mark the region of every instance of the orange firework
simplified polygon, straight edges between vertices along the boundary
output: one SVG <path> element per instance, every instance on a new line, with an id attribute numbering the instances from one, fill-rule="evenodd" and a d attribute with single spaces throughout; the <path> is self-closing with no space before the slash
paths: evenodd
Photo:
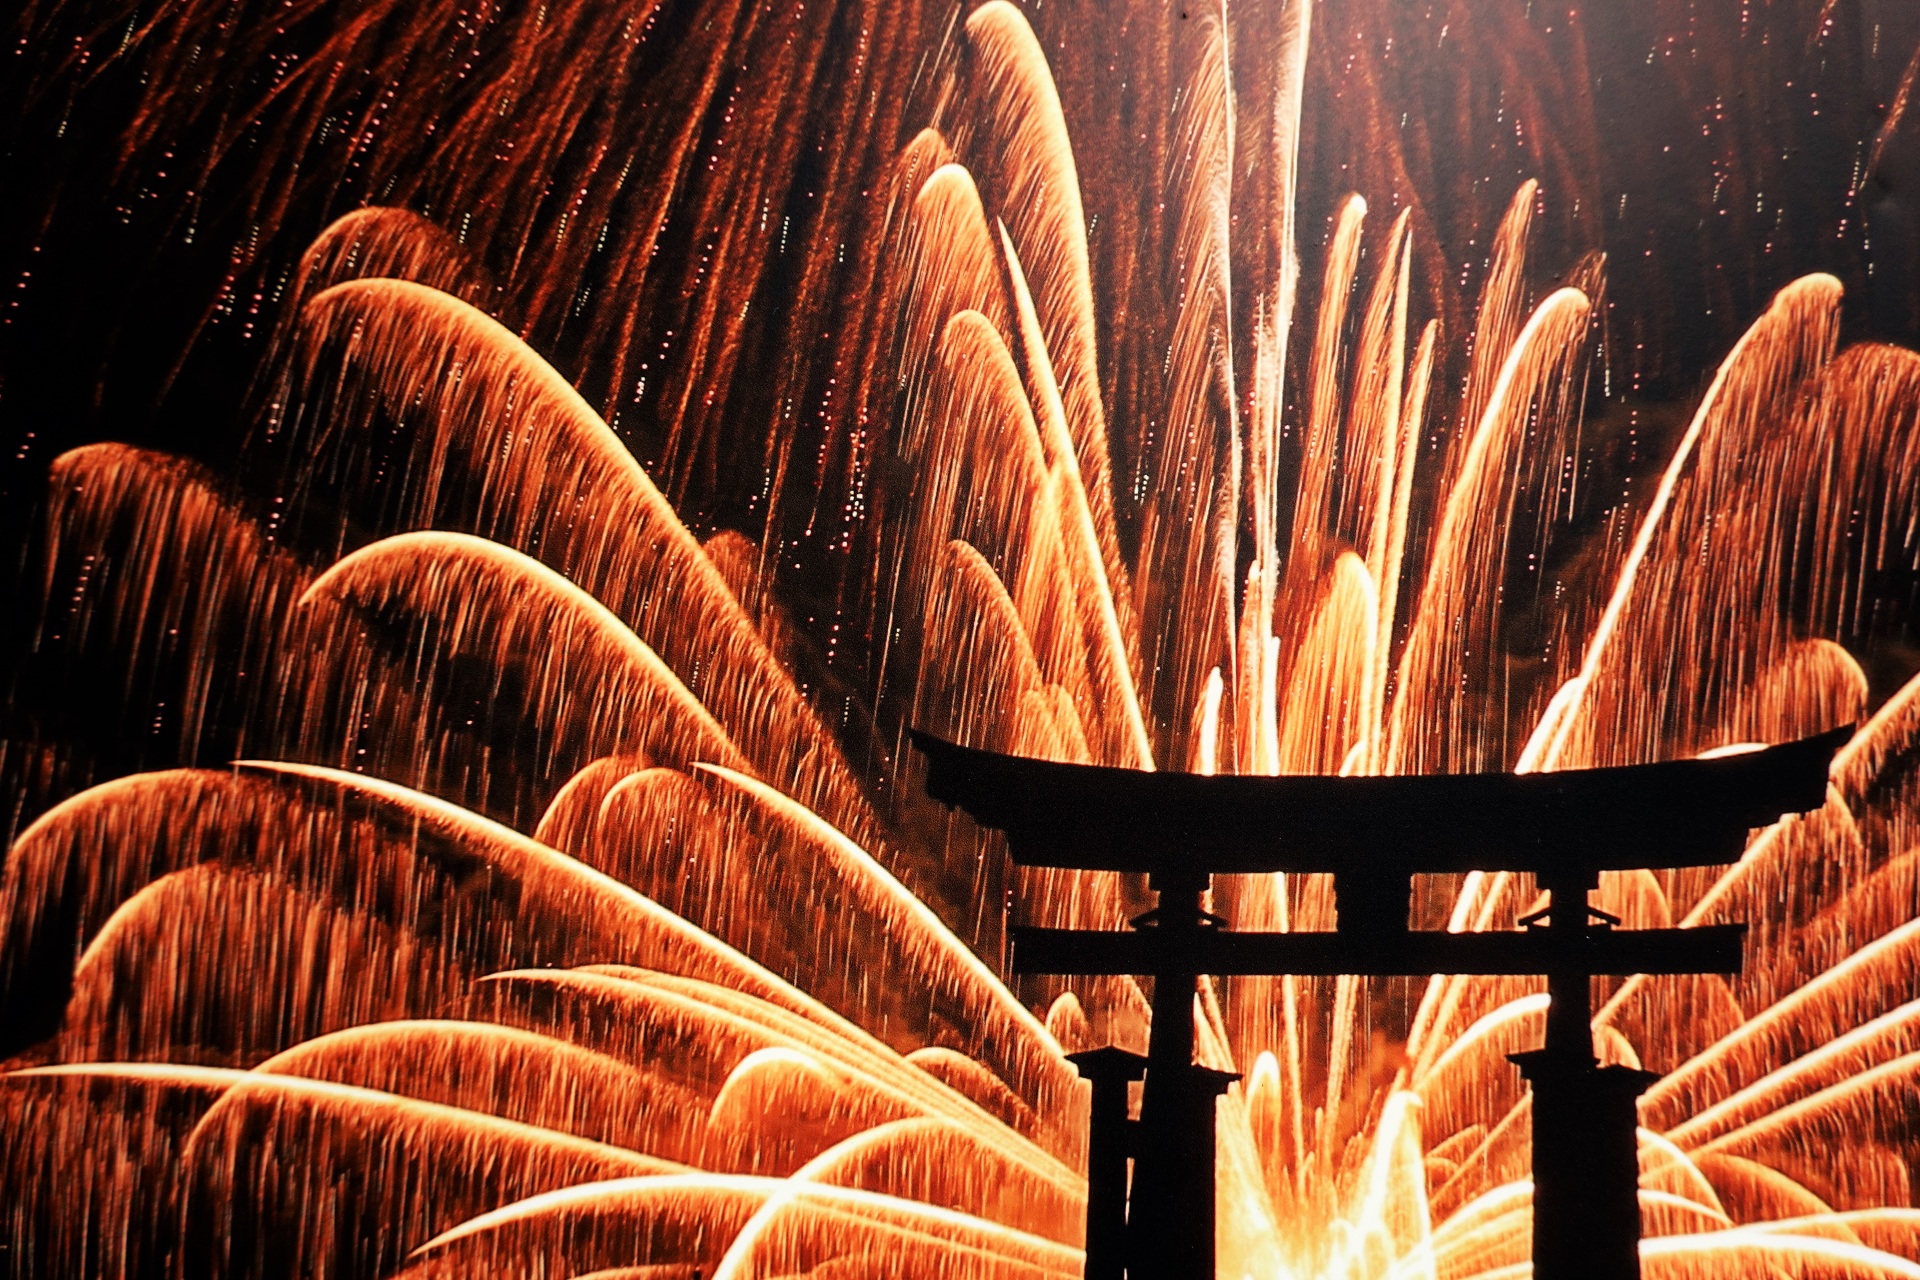
<path id="1" fill-rule="evenodd" d="M 657 414 L 680 466 L 664 491 L 613 424 L 541 352 L 564 358 L 570 315 L 633 327 L 667 211 L 635 212 L 598 299 L 534 290 L 512 328 L 462 247 L 476 231 L 373 203 L 328 225 L 292 273 L 259 372 L 242 486 L 189 461 L 118 443 L 70 450 L 52 465 L 36 650 L 104 661 L 129 701 L 156 698 L 155 747 L 190 765 L 217 739 L 231 763 L 130 773 L 72 793 L 24 828 L 0 875 L 0 1009 L 26 1011 L 0 1094 L 0 1274 L 1074 1277 L 1082 1267 L 1084 1096 L 1065 1052 L 1144 1041 L 1149 1002 L 1130 978 L 1013 988 L 997 964 L 1009 880 L 1056 925 L 1118 928 L 1145 893 L 1120 874 L 1010 871 L 999 844 L 921 804 L 894 735 L 911 723 L 977 747 L 1133 768 L 1280 774 L 1562 769 L 1740 749 L 1859 719 L 1822 811 L 1757 833 L 1741 863 L 1707 873 L 1607 873 L 1597 903 L 1631 926 L 1753 921 L 1747 973 L 1609 983 L 1593 1025 L 1602 1058 L 1665 1072 L 1643 1099 L 1640 1157 L 1647 1276 L 1920 1276 L 1920 1209 L 1913 1208 L 1920 1064 L 1920 678 L 1881 702 L 1847 648 L 1880 572 L 1911 566 L 1920 501 L 1920 355 L 1840 338 L 1841 282 L 1811 274 L 1781 288 L 1705 384 L 1648 494 L 1619 504 L 1573 583 L 1514 585 L 1576 508 L 1605 262 L 1591 256 L 1535 299 L 1527 257 L 1541 188 L 1519 181 L 1491 242 L 1479 302 L 1424 321 L 1420 219 L 1374 223 L 1361 195 L 1336 206 L 1314 289 L 1297 252 L 1314 4 L 1287 0 L 1267 35 L 1272 127 L 1244 129 L 1226 14 L 1201 4 L 1172 52 L 1171 179 L 1156 199 L 1172 302 L 1129 386 L 1157 387 L 1151 421 L 1119 423 L 1101 369 L 1149 342 L 1107 313 L 1072 131 L 1042 42 L 1017 7 L 994 0 L 960 16 L 866 211 L 858 332 L 791 331 L 846 372 L 847 466 L 794 464 L 788 377 L 761 466 L 763 511 L 819 510 L 856 584 L 833 615 L 801 616 L 785 543 L 690 529 L 717 408 L 636 339 L 592 365 L 612 404 Z M 1547 1003 L 1538 979 L 1238 979 L 1202 987 L 1201 1059 L 1245 1074 L 1220 1106 L 1221 1275 L 1433 1280 L 1523 1276 L 1529 1255 L 1528 1099 L 1504 1055 L 1538 1043 Z M 1481 874 L 1420 880 L 1414 917 L 1457 930 L 1507 929 L 1536 903 L 1526 878 Z M 1222 876 L 1212 908 L 1248 929 L 1329 928 L 1325 876 Z M 680 305 L 674 361 L 739 381 L 752 297 L 705 292 Z M 688 253 L 718 272 L 787 235 L 744 183 Z M 637 60 L 661 17 L 560 4 L 562 36 Z M 377 3 L 273 91 L 305 103 L 323 63 L 379 65 Z M 519 144 L 557 164 L 602 117 L 556 109 L 524 123 Z M 738 133 L 651 114 L 679 163 L 745 146 Z M 796 19 L 781 50 L 762 74 L 802 80 L 822 38 Z M 1552 618 L 1538 668 L 1516 675 L 1508 632 L 1522 616 Z M 764 164 L 799 182 L 798 124 L 767 118 Z M 599 170 L 561 202 L 582 227 L 612 218 Z M 832 662 L 844 625 L 873 650 L 864 685 Z M 538 27 L 488 85 L 540 75 Z M 479 103 L 440 159 L 494 167 L 470 149 Z M 1237 237 L 1265 244 L 1254 280 L 1235 280 Z M 722 57 L 687 92 L 724 104 Z M 159 107 L 128 133 L 129 156 L 162 131 Z M 1245 209 L 1237 174 L 1258 166 L 1265 199 Z M 192 2 L 158 22 L 219 26 Z M 183 43 L 161 61 L 172 84 L 193 64 Z M 250 125 L 222 124 L 213 149 L 241 147 Z M 592 96 L 579 68 L 555 93 Z"/>

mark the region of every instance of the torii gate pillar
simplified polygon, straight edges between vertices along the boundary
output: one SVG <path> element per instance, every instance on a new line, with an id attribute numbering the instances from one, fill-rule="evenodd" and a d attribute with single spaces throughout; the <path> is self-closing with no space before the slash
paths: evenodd
<path id="1" fill-rule="evenodd" d="M 1638 1199 L 1637 1098 L 1660 1076 L 1626 1067 L 1560 1061 L 1550 1048 L 1511 1055 L 1531 1087 L 1533 1187 L 1533 1274 L 1563 1280 L 1638 1280 L 1641 1227 Z"/>
<path id="2" fill-rule="evenodd" d="M 1125 1270 L 1124 1242 L 1126 1233 L 1129 1159 L 1132 1153 L 1134 1126 L 1128 1115 L 1129 1084 L 1144 1077 L 1148 1058 L 1111 1046 L 1067 1055 L 1082 1077 L 1091 1083 L 1087 1169 L 1088 1182 L 1084 1280 L 1122 1280 Z"/>
<path id="3" fill-rule="evenodd" d="M 1639 1280 L 1640 1211 L 1638 1201 L 1637 1099 L 1660 1076 L 1625 1066 L 1601 1066 L 1593 1054 L 1589 973 L 1577 969 L 1550 973 L 1548 1021 L 1542 1049 L 1509 1055 L 1531 1087 L 1533 1198 L 1532 1256 L 1534 1275 L 1565 1280 Z M 1577 880 L 1550 887 L 1552 928 L 1584 931 L 1593 912 L 1586 905 L 1586 886 Z"/>

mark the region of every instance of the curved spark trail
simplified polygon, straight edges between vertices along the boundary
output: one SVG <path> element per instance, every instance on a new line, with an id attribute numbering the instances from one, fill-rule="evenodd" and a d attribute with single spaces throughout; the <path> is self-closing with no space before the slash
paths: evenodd
<path id="1" fill-rule="evenodd" d="M 924 59 L 905 26 L 781 6 L 547 4 L 537 18 L 371 0 L 334 19 L 294 4 L 265 37 L 209 0 L 181 0 L 72 55 L 139 67 L 128 173 L 188 120 L 207 153 L 175 157 L 198 182 L 245 155 L 293 167 L 258 191 L 254 235 L 293 235 L 284 196 L 327 156 L 396 193 L 340 216 L 252 307 L 242 448 L 219 469 L 129 444 L 89 444 L 53 462 L 31 584 L 39 619 L 0 759 L 32 814 L 0 871 L 0 1168 L 0 1275 L 437 1275 L 1046 1278 L 1081 1270 L 1085 1097 L 1065 1053 L 1145 1041 L 1150 1005 L 1132 978 L 1011 985 L 999 964 L 1008 921 L 1116 929 L 1149 899 L 1128 876 L 1009 868 L 999 843 L 925 803 L 901 734 L 911 724 L 979 747 L 1132 768 L 1276 774 L 1555 769 L 1733 751 L 1853 720 L 1825 809 L 1759 833 L 1731 868 L 1603 876 L 1596 903 L 1633 926 L 1751 921 L 1745 975 L 1624 980 L 1598 993 L 1601 1057 L 1663 1072 L 1640 1111 L 1646 1275 L 1919 1279 L 1920 677 L 1893 693 L 1865 653 L 1889 581 L 1920 570 L 1920 354 L 1843 339 L 1838 275 L 1787 281 L 1728 345 L 1636 497 L 1596 498 L 1594 377 L 1622 320 L 1597 254 L 1550 280 L 1528 253 L 1570 161 L 1555 141 L 1481 239 L 1480 289 L 1454 297 L 1424 208 L 1389 190 L 1340 196 L 1310 247 L 1303 160 L 1319 99 L 1312 43 L 1353 18 L 1282 0 L 1254 24 L 1207 2 L 1151 48 L 1169 100 L 1083 123 L 1054 73 L 1085 51 L 1053 47 L 1005 0 L 959 13 Z M 1528 1273 L 1530 1104 L 1506 1055 L 1538 1041 L 1547 1002 L 1538 979 L 1222 979 L 1198 999 L 1200 1058 L 1246 1074 L 1219 1105 L 1222 1276 L 1498 1280 Z M 1335 909 L 1325 876 L 1220 877 L 1211 908 L 1243 928 L 1326 929 Z M 1423 878 L 1411 909 L 1426 928 L 1509 929 L 1537 898 L 1524 877 Z M 202 56 L 277 68 L 257 101 L 207 122 L 190 100 Z M 1110 199 L 1112 129 L 1173 158 L 1140 208 Z M 755 378 L 774 409 L 752 458 L 716 446 Z M 823 94 L 828 63 L 849 51 L 865 108 Z M 100 706 L 138 709 L 138 734 L 87 732 Z M 1872 152 L 1895 146 L 1912 67 Z M 511 22 L 512 50 L 488 55 L 474 32 Z M 759 369 L 769 323 L 796 363 Z M 910 92 L 881 92 L 893 64 L 918 66 Z M 691 264 L 685 290 L 661 285 L 662 258 Z M 612 161 L 638 132 L 651 165 Z"/>

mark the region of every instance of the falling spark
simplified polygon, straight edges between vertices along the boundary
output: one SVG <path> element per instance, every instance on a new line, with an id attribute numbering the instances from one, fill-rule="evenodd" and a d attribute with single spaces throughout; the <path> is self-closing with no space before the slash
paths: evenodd
<path id="1" fill-rule="evenodd" d="M 1561 768 L 1725 751 L 1871 716 L 1836 762 L 1827 810 L 1759 832 L 1738 864 L 1700 876 L 1606 875 L 1598 900 L 1630 925 L 1752 921 L 1756 953 L 1742 978 L 1632 978 L 1605 991 L 1594 1030 L 1603 1057 L 1662 1071 L 1640 1113 L 1647 1276 L 1920 1276 L 1920 1212 L 1910 1208 L 1920 1063 L 1918 680 L 1873 709 L 1865 671 L 1834 639 L 1859 623 L 1875 572 L 1911 565 L 1920 492 L 1920 355 L 1840 340 L 1841 283 L 1822 274 L 1788 283 L 1724 358 L 1645 501 L 1619 509 L 1622 550 L 1582 585 L 1537 682 L 1509 670 L 1510 580 L 1572 506 L 1603 263 L 1536 293 L 1526 254 L 1542 188 L 1522 180 L 1493 239 L 1468 341 L 1417 315 L 1421 222 L 1405 205 L 1384 229 L 1355 193 L 1333 215 L 1313 317 L 1302 316 L 1298 174 L 1313 4 L 1284 3 L 1270 138 L 1244 127 L 1224 7 L 1198 6 L 1168 124 L 1180 158 L 1161 193 L 1175 306 L 1157 349 L 1160 416 L 1124 438 L 1103 397 L 1097 279 L 1073 138 L 1043 47 L 1018 8 L 992 0 L 954 26 L 928 110 L 872 200 L 885 235 L 851 246 L 883 322 L 821 340 L 898 391 L 866 424 L 861 485 L 831 493 L 770 441 L 765 498 L 839 513 L 867 595 L 824 620 L 789 615 L 784 546 L 725 530 L 702 541 L 617 430 L 490 303 L 460 228 L 376 206 L 325 229 L 289 281 L 244 465 L 271 476 L 269 512 L 202 467 L 126 445 L 90 445 L 52 465 L 40 645 L 105 671 L 124 693 L 171 690 L 153 735 L 187 765 L 230 724 L 237 762 L 115 777 L 62 799 L 20 834 L 0 874 L 0 1004 L 44 1023 L 0 1078 L 0 1241 L 28 1271 L 222 1273 L 1075 1276 L 1083 1263 L 1083 1094 L 1065 1052 L 1145 1040 L 1149 1006 L 1133 978 L 1017 990 L 994 965 L 1004 891 L 1053 924 L 1121 928 L 1146 886 L 1113 874 L 1008 870 L 999 845 L 916 804 L 914 766 L 887 744 L 908 723 L 994 749 L 1116 766 L 1278 774 Z M 1538 1041 L 1546 1000 L 1534 979 L 1436 977 L 1401 1018 L 1384 982 L 1287 978 L 1209 983 L 1198 1004 L 1202 1058 L 1247 1072 L 1219 1107 L 1222 1276 L 1496 1280 L 1528 1274 L 1530 1105 L 1505 1055 Z M 749 301 L 706 289 L 658 350 L 621 346 L 612 381 L 681 443 L 701 439 L 711 404 L 648 380 L 670 358 L 736 378 Z M 1325 876 L 1221 877 L 1212 907 L 1240 928 L 1327 929 L 1334 914 Z M 1536 897 L 1524 878 L 1478 874 L 1417 885 L 1414 917 L 1458 930 L 1510 928 Z M 801 234 L 768 198 L 711 212 L 703 272 Z M 673 123 L 668 150 L 682 167 L 743 145 L 717 57 L 689 89 L 718 114 Z M 664 203 L 638 209 L 604 289 L 640 292 L 667 220 Z M 868 624 L 882 654 L 874 693 L 853 687 L 811 640 Z M 556 4 L 567 37 L 631 58 L 659 14 L 615 27 Z M 765 120 L 767 183 L 799 175 L 797 124 Z M 515 139 L 550 158 L 589 123 L 569 108 Z M 572 195 L 563 242 L 608 212 L 591 182 Z M 375 111 L 311 128 L 366 138 L 400 123 Z M 1244 235 L 1276 249 L 1249 286 L 1233 250 Z M 1273 170 L 1265 208 L 1235 207 L 1240 175 Z M 1868 166 L 1909 104 L 1911 65 Z M 800 75 L 812 44 L 754 73 Z"/>

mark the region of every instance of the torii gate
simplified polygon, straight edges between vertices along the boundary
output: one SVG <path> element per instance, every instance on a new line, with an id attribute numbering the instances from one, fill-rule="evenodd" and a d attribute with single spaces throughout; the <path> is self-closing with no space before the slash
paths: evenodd
<path id="1" fill-rule="evenodd" d="M 1013 929 L 1014 972 L 1153 976 L 1150 1046 L 1145 1059 L 1111 1048 L 1072 1056 L 1092 1085 L 1086 1280 L 1214 1280 L 1214 1101 L 1234 1077 L 1194 1065 L 1194 999 L 1199 975 L 1324 975 L 1545 974 L 1550 998 L 1544 1048 L 1512 1056 L 1533 1088 L 1533 1256 L 1535 1280 L 1638 1280 L 1636 1099 L 1657 1076 L 1596 1061 L 1592 1049 L 1589 979 L 1601 975 L 1739 972 L 1744 924 L 1628 931 L 1587 903 L 1600 871 L 1691 867 L 1737 861 L 1751 829 L 1824 805 L 1830 758 L 1853 732 L 1848 726 L 1789 744 L 1711 759 L 1553 773 L 1384 777 L 1208 776 L 1064 764 L 965 748 L 917 731 L 911 737 L 928 759 L 927 794 L 1004 833 L 1019 865 L 1146 874 L 1160 901 L 1128 931 Z M 1408 922 L 1412 875 L 1478 871 L 1532 872 L 1549 901 L 1515 930 L 1496 932 L 1411 931 Z M 1338 922 L 1332 932 L 1233 932 L 1201 905 L 1213 873 L 1332 873 Z M 1146 1077 L 1138 1127 L 1126 1120 L 1126 1087 Z"/>

